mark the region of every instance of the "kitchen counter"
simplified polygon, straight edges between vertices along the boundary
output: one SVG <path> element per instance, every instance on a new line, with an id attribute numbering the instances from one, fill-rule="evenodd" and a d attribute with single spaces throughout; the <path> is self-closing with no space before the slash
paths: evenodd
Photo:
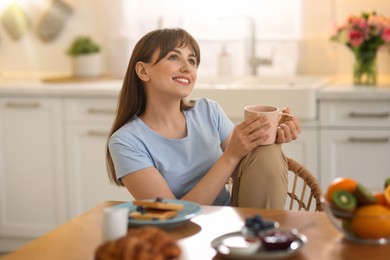
<path id="1" fill-rule="evenodd" d="M 297 86 L 293 87 L 268 82 L 269 77 L 263 77 L 259 76 L 257 80 L 263 83 L 257 87 L 250 84 L 240 88 L 236 87 L 231 89 L 228 84 L 222 85 L 213 83 L 207 84 L 200 78 L 191 95 L 191 98 L 206 97 L 216 100 L 224 109 L 231 119 L 236 123 L 241 121 L 243 115 L 242 110 L 245 105 L 259 103 L 271 103 L 281 108 L 288 106 L 293 112 L 304 124 L 316 121 L 319 113 L 317 103 L 322 100 L 390 100 L 390 76 L 379 78 L 377 87 L 355 86 L 352 85 L 349 77 L 343 76 L 328 77 L 328 83 L 323 83 L 324 77 L 317 77 L 320 83 L 311 87 L 302 83 L 302 87 Z M 116 99 L 122 86 L 122 79 L 109 77 L 103 77 L 95 79 L 86 79 L 56 78 L 49 80 L 0 78 L 0 96 L 7 97 L 45 97 L 68 98 L 95 98 Z M 273 80 L 279 82 L 283 82 L 288 78 L 282 77 L 279 79 L 273 76 Z M 303 80 L 306 76 L 297 76 L 295 80 Z"/>
<path id="2" fill-rule="evenodd" d="M 322 78 L 297 76 L 291 78 L 279 77 L 274 77 L 269 81 L 270 77 L 258 77 L 255 85 L 252 81 L 240 84 L 238 83 L 232 85 L 228 84 L 223 88 L 215 88 L 215 84 L 206 84 L 201 79 L 195 86 L 194 90 L 189 98 L 207 97 L 216 101 L 223 107 L 225 111 L 234 122 L 238 122 L 242 120 L 243 116 L 243 107 L 249 104 L 256 104 L 261 103 L 266 104 L 270 103 L 281 108 L 288 107 L 293 111 L 294 115 L 304 121 L 315 120 L 317 115 L 316 96 L 317 90 L 323 87 L 324 83 Z M 8 79 L 0 79 L 0 95 L 4 97 L 29 97 L 84 98 L 117 98 L 122 85 L 122 80 L 108 77 L 102 77 L 94 80 L 63 78 L 42 81 L 38 79 L 20 79 L 16 80 Z M 286 84 L 291 81 L 297 84 Z M 242 80 L 249 80 L 245 76 Z"/>
<path id="3" fill-rule="evenodd" d="M 317 99 L 322 100 L 338 100 L 336 99 L 345 100 L 390 100 L 390 76 L 382 76 L 378 77 L 378 82 L 377 86 L 354 86 L 351 82 L 350 77 L 344 76 L 335 76 L 329 85 L 319 90 L 317 94 Z"/>
<path id="4" fill-rule="evenodd" d="M 117 97 L 122 85 L 122 79 L 111 78 L 110 77 L 93 80 L 81 80 L 57 81 L 59 82 L 50 81 L 46 82 L 39 79 L 20 79 L 0 78 L 0 95 L 7 95 L 30 96 L 60 97 Z M 316 88 L 317 99 L 366 99 L 386 100 L 390 98 L 390 76 L 383 76 L 378 79 L 378 86 L 373 87 L 365 86 L 353 86 L 348 77 L 342 76 L 336 76 L 327 85 Z M 200 87 L 195 86 L 195 90 L 204 93 L 206 88 L 204 82 L 198 84 Z"/>
<path id="5" fill-rule="evenodd" d="M 18 80 L 14 79 L 0 79 L 0 95 L 17 95 L 18 97 L 29 96 L 52 97 L 117 97 L 122 85 L 122 80 L 118 79 L 112 79 L 82 80 L 78 82 L 74 81 L 64 82 L 45 82 L 38 79 L 22 79 Z"/>

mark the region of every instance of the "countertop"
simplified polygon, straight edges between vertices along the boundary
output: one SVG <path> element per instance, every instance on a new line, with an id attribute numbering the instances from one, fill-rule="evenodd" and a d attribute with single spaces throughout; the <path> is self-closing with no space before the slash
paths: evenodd
<path id="1" fill-rule="evenodd" d="M 321 100 L 334 100 L 338 99 L 343 100 L 390 100 L 390 76 L 378 76 L 378 82 L 376 86 L 354 86 L 351 81 L 351 77 L 343 75 L 338 75 L 333 77 L 333 79 L 330 84 L 321 89 L 317 93 L 317 98 Z"/>
<path id="2" fill-rule="evenodd" d="M 122 85 L 122 79 L 108 78 L 94 79 L 75 81 L 73 80 L 57 82 L 48 82 L 38 79 L 4 79 L 0 78 L 0 94 L 5 96 L 9 95 L 21 97 L 26 96 L 53 97 L 110 97 L 117 98 Z"/>
<path id="3" fill-rule="evenodd" d="M 0 78 L 0 95 L 5 96 L 16 96 L 20 97 L 27 96 L 50 97 L 94 97 L 117 98 L 122 85 L 122 79 L 116 78 L 105 77 L 98 79 L 58 81 L 46 81 L 38 79 L 20 79 Z M 378 85 L 374 87 L 366 86 L 353 86 L 349 78 L 344 76 L 335 76 L 329 84 L 317 89 L 317 98 L 321 100 L 331 99 L 352 100 L 364 99 L 365 100 L 390 100 L 390 76 L 383 76 L 379 78 Z"/>

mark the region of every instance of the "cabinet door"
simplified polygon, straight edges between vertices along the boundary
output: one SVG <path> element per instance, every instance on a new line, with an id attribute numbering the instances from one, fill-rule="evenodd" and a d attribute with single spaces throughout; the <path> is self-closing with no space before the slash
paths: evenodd
<path id="1" fill-rule="evenodd" d="M 0 99 L 0 182 L 1 186 L 0 193 L 0 233 L 2 238 L 7 237 L 13 238 L 22 237 L 37 237 L 59 225 L 66 220 L 65 186 L 63 154 L 63 123 L 61 102 L 57 99 L 21 98 Z"/>
<path id="2" fill-rule="evenodd" d="M 107 175 L 105 159 L 105 146 L 108 134 L 109 125 L 95 124 L 81 125 L 83 124 L 74 124 L 67 127 L 67 148 L 69 172 L 70 190 L 70 197 L 71 213 L 72 217 L 86 211 L 91 208 L 104 201 L 111 200 L 128 201 L 133 199 L 129 192 L 125 188 L 116 186 L 110 183 Z"/>
<path id="3" fill-rule="evenodd" d="M 322 189 L 326 188 L 333 179 L 337 177 L 352 177 L 372 190 L 376 190 L 383 187 L 385 178 L 390 176 L 390 132 L 377 130 L 321 130 L 321 179 Z"/>

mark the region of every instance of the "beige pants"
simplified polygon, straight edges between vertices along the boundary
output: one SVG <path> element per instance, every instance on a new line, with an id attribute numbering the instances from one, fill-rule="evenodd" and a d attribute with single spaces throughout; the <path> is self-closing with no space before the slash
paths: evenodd
<path id="1" fill-rule="evenodd" d="M 264 208 L 271 209 L 284 209 L 287 194 L 288 182 L 288 170 L 287 159 L 282 150 L 281 145 L 275 144 L 272 145 L 260 146 L 255 149 L 242 159 L 232 175 L 233 183 L 231 203 L 231 206 Z"/>

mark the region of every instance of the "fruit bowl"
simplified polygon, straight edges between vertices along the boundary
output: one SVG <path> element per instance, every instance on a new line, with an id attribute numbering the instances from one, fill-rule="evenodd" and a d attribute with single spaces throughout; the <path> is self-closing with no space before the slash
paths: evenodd
<path id="1" fill-rule="evenodd" d="M 332 208 L 328 203 L 324 201 L 324 207 L 328 218 L 334 227 L 341 232 L 346 239 L 355 242 L 365 244 L 390 244 L 390 209 L 384 209 L 384 206 L 376 205 L 366 206 L 373 210 L 372 214 L 368 212 L 358 212 L 348 213 Z M 383 211 L 383 214 L 379 213 Z"/>
<path id="2" fill-rule="evenodd" d="M 368 189 L 362 184 L 352 179 L 340 177 L 334 180 L 329 186 L 322 202 L 327 215 L 330 221 L 336 229 L 343 233 L 344 237 L 350 241 L 367 244 L 390 244 L 390 179 L 385 180 L 385 187 L 374 192 Z"/>

